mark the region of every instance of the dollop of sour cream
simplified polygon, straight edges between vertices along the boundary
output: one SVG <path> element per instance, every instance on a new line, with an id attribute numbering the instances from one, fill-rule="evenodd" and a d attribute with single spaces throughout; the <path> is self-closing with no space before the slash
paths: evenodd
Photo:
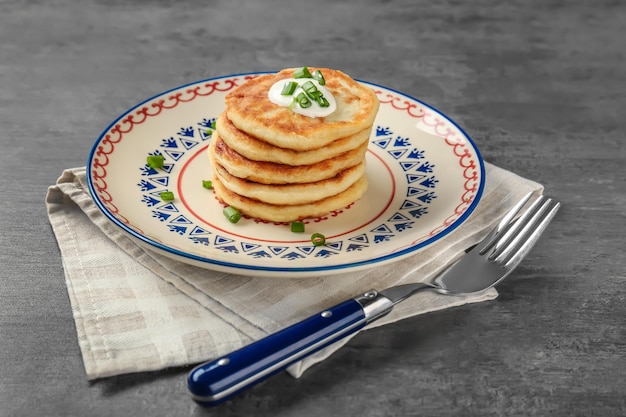
<path id="1" fill-rule="evenodd" d="M 271 86 L 268 92 L 268 96 L 269 100 L 278 105 L 285 107 L 289 107 L 296 113 L 311 117 L 324 117 L 333 113 L 337 107 L 336 101 L 331 92 L 324 86 L 319 84 L 317 80 L 309 78 L 290 78 L 278 81 Z M 299 93 L 304 91 L 301 87 L 306 81 L 311 81 L 323 95 L 329 103 L 329 107 L 322 107 L 315 101 L 311 99 L 311 106 L 307 108 L 300 107 L 297 103 L 293 103 L 294 99 Z M 285 84 L 293 81 L 299 85 L 292 95 L 282 95 L 281 93 Z"/>

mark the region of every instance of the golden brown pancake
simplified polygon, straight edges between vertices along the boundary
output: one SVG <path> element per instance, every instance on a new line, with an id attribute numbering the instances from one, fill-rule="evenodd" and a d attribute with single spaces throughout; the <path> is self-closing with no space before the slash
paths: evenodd
<path id="1" fill-rule="evenodd" d="M 358 147 L 369 140 L 371 126 L 353 135 L 338 139 L 321 148 L 305 151 L 296 151 L 292 149 L 281 148 L 256 138 L 235 127 L 224 112 L 216 122 L 216 127 L 220 137 L 226 144 L 230 148 L 244 157 L 250 160 L 271 162 L 289 165 L 310 165 L 331 158 Z"/>
<path id="2" fill-rule="evenodd" d="M 231 175 L 221 165 L 214 163 L 215 174 L 226 188 L 239 195 L 275 205 L 291 205 L 311 203 L 340 193 L 347 189 L 365 174 L 365 161 L 353 167 L 347 169 L 328 179 L 311 183 L 297 184 L 285 184 L 277 185 L 261 184 L 241 179 Z"/>
<path id="3" fill-rule="evenodd" d="M 209 156 L 225 168 L 232 176 L 263 184 L 295 184 L 310 183 L 331 178 L 343 171 L 364 161 L 368 143 L 365 142 L 357 148 L 343 153 L 335 157 L 309 165 L 294 166 L 269 162 L 249 160 L 227 146 L 218 133 L 214 133 L 209 149 Z"/>
<path id="4" fill-rule="evenodd" d="M 320 68 L 326 81 L 325 86 L 333 95 L 337 103 L 337 109 L 331 114 L 325 117 L 310 117 L 293 112 L 291 109 L 274 104 L 268 97 L 268 91 L 275 82 L 293 77 L 294 69 L 285 69 L 276 74 L 261 75 L 246 82 L 229 93 L 226 97 L 226 114 L 236 127 L 252 136 L 278 147 L 302 151 L 321 148 L 338 139 L 348 137 L 371 127 L 376 116 L 379 104 L 376 94 L 371 88 L 359 83 L 339 70 Z M 319 68 L 310 68 L 311 73 Z"/>
<path id="5" fill-rule="evenodd" d="M 366 192 L 365 158 L 372 126 L 378 110 L 379 102 L 373 90 L 337 70 L 320 69 L 326 82 L 325 87 L 332 95 L 338 107 L 330 114 L 323 117 L 310 117 L 298 113 L 293 108 L 276 105 L 268 97 L 269 89 L 278 81 L 293 78 L 295 69 L 286 69 L 276 74 L 264 75 L 249 80 L 226 95 L 225 110 L 219 118 L 208 151 L 213 169 L 213 185 L 216 196 L 224 203 L 235 207 L 248 216 L 269 221 L 284 222 L 322 216 L 332 211 L 342 209 L 360 198 Z M 317 68 L 309 68 L 313 73 Z"/>
<path id="6" fill-rule="evenodd" d="M 367 186 L 367 180 L 365 175 L 346 190 L 338 194 L 312 203 L 296 205 L 282 205 L 270 204 L 242 196 L 234 192 L 223 186 L 219 179 L 214 177 L 213 182 L 214 191 L 220 200 L 224 203 L 234 207 L 244 214 L 253 217 L 275 222 L 287 222 L 322 216 L 332 211 L 342 209 L 360 198 L 366 190 Z"/>

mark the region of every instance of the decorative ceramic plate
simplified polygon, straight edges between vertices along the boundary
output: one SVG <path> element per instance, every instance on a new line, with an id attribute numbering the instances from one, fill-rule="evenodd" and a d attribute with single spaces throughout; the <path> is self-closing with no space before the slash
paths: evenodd
<path id="1" fill-rule="evenodd" d="M 213 177 L 207 151 L 212 135 L 212 124 L 224 109 L 224 98 L 229 91 L 259 73 L 251 73 L 204 80 L 167 91 L 137 105 L 119 117 L 102 133 L 93 146 L 87 165 L 88 183 L 93 199 L 104 215 L 144 247 L 183 262 L 211 269 L 245 275 L 285 277 L 326 275 L 375 266 L 394 261 L 414 253 L 449 234 L 465 221 L 479 202 L 485 182 L 484 164 L 477 148 L 467 134 L 446 116 L 426 104 L 404 94 L 378 85 L 362 82 L 374 89 L 380 101 L 380 108 L 372 130 L 366 161 L 369 186 L 364 196 L 354 204 L 321 217 L 305 221 L 306 233 L 292 233 L 289 224 L 270 223 L 244 217 L 236 224 L 230 223 L 222 213 L 224 207 L 210 190 L 203 188 L 202 181 Z M 164 168 L 154 169 L 146 164 L 148 155 L 164 155 Z M 309 239 L 314 232 L 327 236 L 325 246 L 314 246 Z M 159 194 L 164 191 L 173 191 L 174 201 L 163 201 Z"/>

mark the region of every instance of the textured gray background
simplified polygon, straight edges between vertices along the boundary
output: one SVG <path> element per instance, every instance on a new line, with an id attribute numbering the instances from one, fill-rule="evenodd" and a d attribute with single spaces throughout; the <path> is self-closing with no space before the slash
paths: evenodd
<path id="1" fill-rule="evenodd" d="M 626 23 L 626 3 L 618 0 L 422 1 L 191 1 L 90 0 L 73 1 L 0 0 L 0 184 L 0 416 L 85 415 L 349 416 L 493 416 L 500 415 L 611 416 L 626 415 L 626 287 L 624 241 L 626 230 L 625 160 L 626 56 L 623 42 Z M 424 316 L 361 334 L 331 358 L 307 372 L 300 381 L 281 374 L 217 409 L 203 411 L 186 397 L 186 369 L 122 376 L 89 383 L 84 376 L 59 253 L 45 213 L 44 194 L 64 168 L 84 165 L 92 143 L 109 122 L 132 105 L 161 91 L 208 77 L 258 70 L 274 70 L 303 64 L 338 68 L 358 78 L 400 90 L 434 105 L 460 123 L 474 139 L 488 161 L 545 184 L 547 192 L 563 200 L 562 211 L 529 258 L 501 288 L 498 300 Z"/>

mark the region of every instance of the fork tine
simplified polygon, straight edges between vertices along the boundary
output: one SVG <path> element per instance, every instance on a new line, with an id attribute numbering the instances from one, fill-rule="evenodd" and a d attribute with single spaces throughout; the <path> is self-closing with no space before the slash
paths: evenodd
<path id="1" fill-rule="evenodd" d="M 494 243 L 499 239 L 501 234 L 510 224 L 514 218 L 534 193 L 534 190 L 528 193 L 509 210 L 500 221 L 492 232 L 492 236 L 490 240 L 484 245 L 480 251 L 480 254 L 483 255 L 489 250 L 493 247 Z"/>
<path id="2" fill-rule="evenodd" d="M 536 211 L 540 204 L 542 204 L 546 197 L 540 195 L 521 215 L 506 228 L 502 234 L 496 235 L 492 244 L 492 250 L 489 256 L 489 260 L 493 261 L 502 251 L 518 233 L 521 228 L 525 225 L 527 221 Z"/>
<path id="3" fill-rule="evenodd" d="M 541 217 L 547 208 L 551 200 L 544 196 L 540 196 L 520 217 L 516 220 L 516 224 L 508 230 L 508 236 L 496 244 L 496 248 L 490 257 L 490 260 L 494 260 L 498 257 L 500 262 L 507 254 L 511 252 L 517 243 L 522 240 L 530 229 Z"/>
<path id="4" fill-rule="evenodd" d="M 547 199 L 527 222 L 519 233 L 502 251 L 495 259 L 496 262 L 502 265 L 506 268 L 514 268 L 527 254 L 533 247 L 560 207 L 560 202 L 555 202 L 551 199 Z"/>
<path id="5" fill-rule="evenodd" d="M 504 228 L 510 224 L 513 219 L 530 198 L 535 191 L 532 191 L 528 193 L 509 210 L 497 225 L 496 230 L 497 233 L 501 232 Z"/>

